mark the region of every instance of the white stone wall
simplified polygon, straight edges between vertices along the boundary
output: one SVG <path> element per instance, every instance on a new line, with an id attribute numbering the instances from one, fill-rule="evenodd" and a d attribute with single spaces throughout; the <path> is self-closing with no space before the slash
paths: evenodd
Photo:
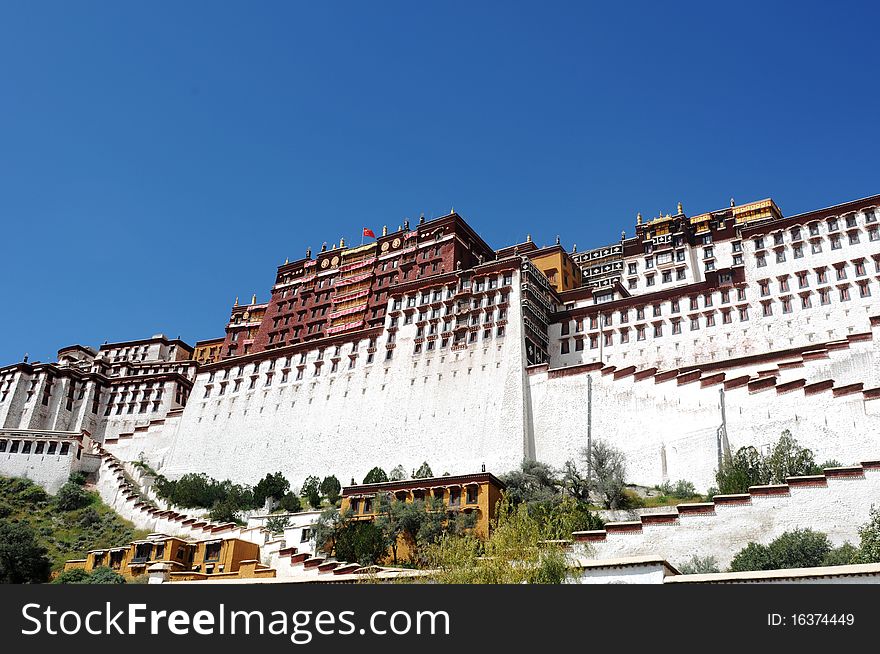
<path id="1" fill-rule="evenodd" d="M 308 352 L 301 381 L 296 379 L 299 357 L 293 359 L 287 381 L 283 381 L 284 356 L 276 360 L 270 385 L 266 385 L 269 361 L 245 366 L 239 391 L 234 391 L 238 372 L 234 365 L 225 393 L 219 396 L 220 373 L 210 382 L 210 373 L 199 374 L 161 472 L 172 477 L 197 469 L 215 478 L 255 483 L 267 473 L 280 470 L 297 486 L 308 476 L 334 474 L 342 481 L 359 480 L 375 465 L 389 470 L 399 464 L 409 471 L 427 460 L 436 474 L 477 472 L 485 462 L 487 470 L 509 470 L 518 466 L 529 446 L 531 433 L 525 417 L 526 394 L 522 329 L 519 307 L 519 271 L 515 271 L 510 295 L 505 336 L 484 338 L 481 328 L 477 342 L 457 352 L 448 347 L 414 354 L 415 322 L 405 325 L 400 317 L 392 360 L 385 361 L 387 331 L 378 339 L 374 363 L 366 364 L 368 341 L 359 342 L 355 368 L 347 369 L 351 345 L 342 346 L 338 373 L 331 373 L 331 351 L 325 352 L 320 377 L 314 374 L 318 351 Z M 256 376 L 255 388 L 250 389 L 250 377 Z"/>
<path id="2" fill-rule="evenodd" d="M 593 438 L 603 439 L 621 450 L 626 456 L 628 482 L 651 486 L 665 481 L 690 480 L 701 492 L 713 486 L 717 463 L 716 431 L 721 422 L 719 386 L 701 388 L 699 382 L 680 386 L 675 379 L 657 384 L 653 377 L 637 382 L 632 376 L 617 380 L 597 372 L 550 378 L 547 372 L 529 376 L 535 426 L 536 459 L 561 467 L 569 459 L 579 460 L 578 453 L 587 443 L 587 376 L 593 377 Z M 860 393 L 836 398 L 830 390 L 806 397 L 802 389 L 780 395 L 773 389 L 751 394 L 746 386 L 725 392 L 728 437 L 731 451 L 750 445 L 762 450 L 774 443 L 785 429 L 789 429 L 802 446 L 812 449 L 818 463 L 833 458 L 846 465 L 875 458 L 880 452 L 880 422 L 878 418 L 878 399 L 866 400 Z"/>
<path id="3" fill-rule="evenodd" d="M 632 533 L 608 533 L 604 541 L 590 542 L 583 556 L 595 559 L 612 559 L 646 555 L 659 556 L 677 567 L 686 562 L 693 556 L 714 557 L 722 569 L 726 568 L 735 554 L 750 542 L 767 544 L 786 531 L 808 528 L 826 533 L 835 547 L 847 542 L 859 545 L 858 528 L 869 520 L 871 504 L 880 506 L 880 468 L 865 468 L 862 477 L 827 477 L 827 487 L 789 487 L 788 495 L 751 496 L 749 504 L 727 506 L 715 504 L 714 515 L 680 515 L 677 524 L 642 524 L 641 529 Z M 575 543 L 576 550 L 582 546 Z"/>
<path id="4" fill-rule="evenodd" d="M 83 451 L 78 442 L 72 440 L 56 441 L 56 449 L 54 454 L 48 454 L 45 448 L 52 439 L 39 437 L 31 438 L 22 438 L 13 434 L 0 433 L 0 438 L 7 440 L 6 451 L 0 453 L 0 476 L 27 478 L 46 489 L 47 493 L 54 494 L 67 481 L 72 473 L 89 466 L 92 462 Z M 14 453 L 10 452 L 10 444 L 13 439 L 19 441 L 19 451 Z M 29 442 L 31 451 L 25 455 L 21 450 L 23 442 Z M 38 442 L 42 442 L 44 446 L 44 453 L 37 454 L 35 450 Z M 67 454 L 61 455 L 61 442 L 67 443 L 69 448 Z"/>

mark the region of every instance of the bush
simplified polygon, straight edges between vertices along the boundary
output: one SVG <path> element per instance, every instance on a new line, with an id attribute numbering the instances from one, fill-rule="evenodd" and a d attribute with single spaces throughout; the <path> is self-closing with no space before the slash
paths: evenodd
<path id="1" fill-rule="evenodd" d="M 701 557 L 697 555 L 693 555 L 688 561 L 678 566 L 679 571 L 683 574 L 699 574 L 716 573 L 720 572 L 716 559 L 712 556 Z"/>
<path id="2" fill-rule="evenodd" d="M 85 473 L 81 472 L 74 472 L 69 477 L 69 481 L 78 485 L 83 486 L 86 482 L 87 477 Z"/>
<path id="3" fill-rule="evenodd" d="M 52 582 L 55 584 L 84 584 L 89 583 L 89 574 L 84 568 L 74 568 L 63 572 Z"/>
<path id="4" fill-rule="evenodd" d="M 126 580 L 123 576 L 119 574 L 107 567 L 98 567 L 89 575 L 88 584 L 125 584 Z"/>
<path id="5" fill-rule="evenodd" d="M 34 530 L 27 524 L 10 522 L 6 520 L 0 520 L 0 583 L 43 583 L 48 580 L 51 567 L 51 563 L 47 555 L 47 549 L 38 542 Z"/>
<path id="6" fill-rule="evenodd" d="M 685 480 L 678 480 L 676 483 L 671 492 L 671 496 L 677 499 L 688 499 L 693 497 L 697 494 L 693 483 Z"/>
<path id="7" fill-rule="evenodd" d="M 847 565 L 859 562 L 859 549 L 850 543 L 845 543 L 840 546 L 832 549 L 824 557 L 822 565 L 828 566 Z"/>
<path id="8" fill-rule="evenodd" d="M 784 430 L 770 453 L 765 459 L 753 446 L 740 448 L 733 457 L 727 457 L 716 474 L 716 479 L 720 494 L 728 494 L 747 493 L 750 486 L 774 483 L 785 483 L 786 477 L 816 474 L 817 470 L 812 451 L 800 446 L 789 430 Z"/>
<path id="9" fill-rule="evenodd" d="M 71 481 L 67 481 L 59 490 L 55 497 L 55 505 L 62 511 L 71 511 L 82 508 L 91 504 L 94 497 L 81 486 Z"/>
<path id="10" fill-rule="evenodd" d="M 832 548 L 826 534 L 808 529 L 798 529 L 784 533 L 766 546 L 751 542 L 742 550 L 735 555 L 731 564 L 731 572 L 745 571 L 784 569 L 821 566 Z"/>

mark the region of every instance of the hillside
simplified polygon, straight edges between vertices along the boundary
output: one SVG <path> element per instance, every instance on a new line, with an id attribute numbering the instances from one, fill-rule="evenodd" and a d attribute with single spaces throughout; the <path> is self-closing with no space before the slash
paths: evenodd
<path id="1" fill-rule="evenodd" d="M 53 574 L 62 571 L 65 560 L 85 557 L 87 550 L 125 545 L 131 541 L 146 536 L 145 531 L 135 529 L 133 525 L 102 503 L 97 493 L 80 484 L 81 480 L 73 480 L 60 489 L 57 495 L 51 497 L 38 485 L 28 479 L 0 477 L 0 522 L 23 523 L 32 528 L 39 544 L 46 548 Z"/>

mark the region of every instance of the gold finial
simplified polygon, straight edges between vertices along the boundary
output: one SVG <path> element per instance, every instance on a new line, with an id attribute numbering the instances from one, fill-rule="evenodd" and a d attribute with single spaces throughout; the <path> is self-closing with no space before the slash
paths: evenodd
<path id="1" fill-rule="evenodd" d="M 529 234 L 527 234 L 526 242 L 528 243 L 532 241 L 531 235 Z"/>
<path id="2" fill-rule="evenodd" d="M 341 237 L 340 240 L 340 248 L 344 248 L 345 246 L 345 244 L 344 237 Z"/>
<path id="3" fill-rule="evenodd" d="M 257 298 L 256 294 L 253 294 L 252 299 L 251 305 L 252 303 L 252 305 L 256 304 Z"/>
<path id="4" fill-rule="evenodd" d="M 289 257 L 286 257 L 285 260 L 285 265 L 289 264 Z"/>
<path id="5" fill-rule="evenodd" d="M 383 225 L 382 234 L 384 236 L 386 236 L 388 232 L 388 230 L 387 225 Z"/>
<path id="6" fill-rule="evenodd" d="M 678 210 L 678 215 L 682 215 L 683 213 L 683 206 L 681 202 L 678 202 L 677 208 Z"/>
<path id="7" fill-rule="evenodd" d="M 234 308 L 235 307 L 239 306 L 239 298 L 240 297 L 236 296 L 234 304 Z"/>
<path id="8" fill-rule="evenodd" d="M 642 224 L 642 215 L 639 211 L 637 214 L 637 224 L 640 225 Z"/>

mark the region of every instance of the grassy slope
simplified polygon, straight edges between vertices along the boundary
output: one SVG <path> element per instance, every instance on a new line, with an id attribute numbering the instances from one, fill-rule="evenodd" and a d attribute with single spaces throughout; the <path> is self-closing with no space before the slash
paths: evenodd
<path id="1" fill-rule="evenodd" d="M 82 508 L 65 512 L 57 508 L 51 497 L 46 495 L 39 486 L 28 480 L 0 477 L 0 516 L 5 520 L 27 522 L 32 526 L 42 544 L 47 547 L 54 573 L 60 571 L 66 560 L 83 558 L 88 550 L 126 545 L 133 540 L 144 537 L 148 532 L 135 529 L 131 522 L 123 519 L 110 508 L 102 503 L 97 493 L 89 492 L 90 504 Z"/>

